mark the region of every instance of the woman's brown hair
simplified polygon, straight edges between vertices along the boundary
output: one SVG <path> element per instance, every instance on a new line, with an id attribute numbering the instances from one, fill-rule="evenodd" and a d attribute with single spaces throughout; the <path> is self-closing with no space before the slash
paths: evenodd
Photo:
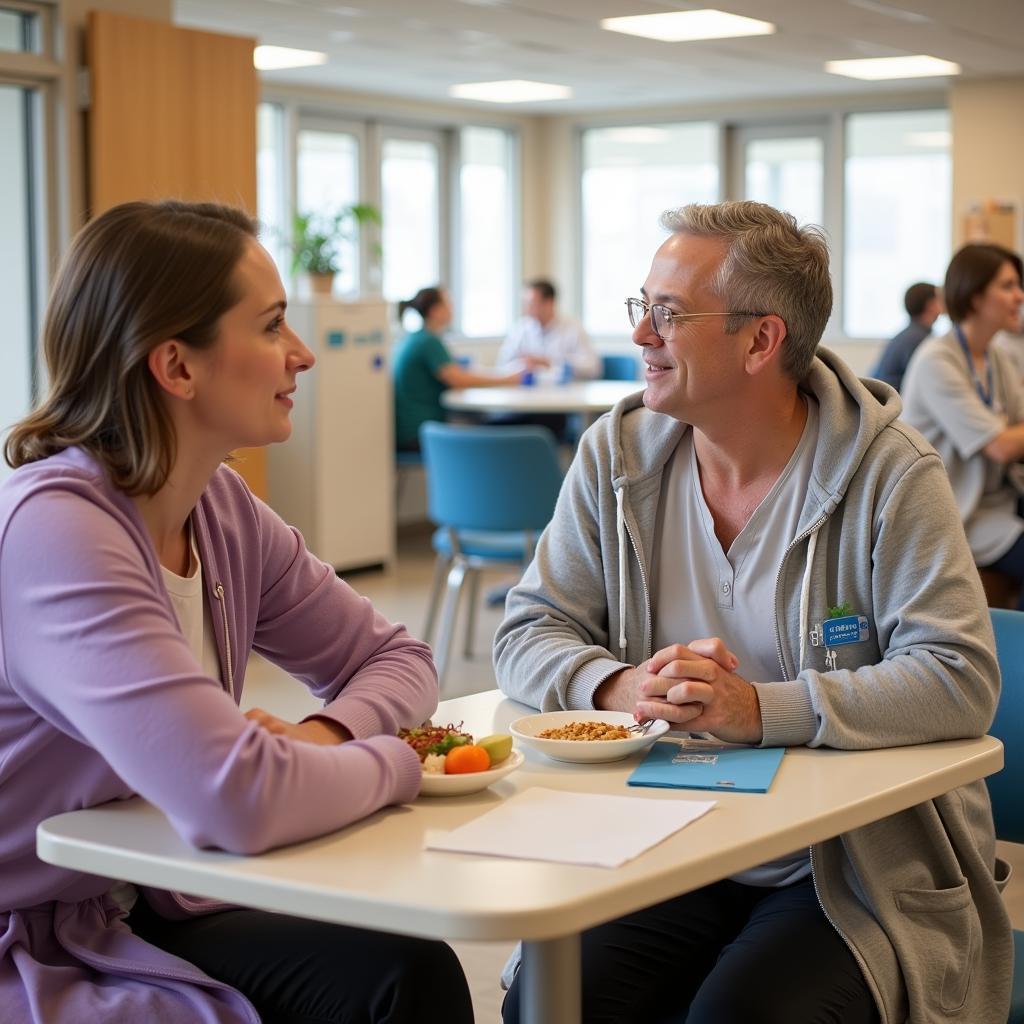
<path id="1" fill-rule="evenodd" d="M 407 309 L 414 309 L 424 320 L 436 305 L 444 300 L 444 293 L 439 285 L 421 288 L 412 299 L 400 301 L 398 305 L 399 319 L 403 316 Z"/>
<path id="2" fill-rule="evenodd" d="M 997 275 L 1004 263 L 1010 263 L 1015 269 L 1020 280 L 1022 271 L 1022 260 L 1016 253 L 999 245 L 988 243 L 971 243 L 962 247 L 953 257 L 948 267 L 943 288 L 943 296 L 948 314 L 953 323 L 959 324 L 973 312 L 974 300 L 985 291 Z"/>
<path id="3" fill-rule="evenodd" d="M 165 483 L 177 453 L 173 428 L 147 363 L 149 352 L 161 342 L 175 337 L 200 350 L 214 343 L 219 318 L 240 299 L 233 275 L 257 226 L 243 211 L 213 203 L 129 202 L 112 208 L 85 226 L 73 240 L 56 276 L 43 327 L 43 346 L 49 377 L 49 391 L 39 406 L 12 428 L 5 445 L 5 459 L 15 469 L 77 445 L 89 451 L 107 470 L 114 485 L 129 495 L 153 494 Z"/>

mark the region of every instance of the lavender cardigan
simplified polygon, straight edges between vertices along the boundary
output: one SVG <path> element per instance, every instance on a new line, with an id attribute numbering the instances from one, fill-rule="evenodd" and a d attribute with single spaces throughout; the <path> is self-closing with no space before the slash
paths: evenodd
<path id="1" fill-rule="evenodd" d="M 49 815 L 140 794 L 163 810 L 181 835 L 195 845 L 249 854 L 334 831 L 383 807 L 415 798 L 421 781 L 418 758 L 394 733 L 429 717 L 437 705 L 437 682 L 428 647 L 385 619 L 306 550 L 301 540 L 225 466 L 217 470 L 193 515 L 226 687 L 204 675 L 178 628 L 153 546 L 132 501 L 112 487 L 90 455 L 73 449 L 17 470 L 0 490 L 0 1019 L 66 1024 L 83 1021 L 256 1022 L 257 1014 L 240 994 L 132 935 L 109 897 L 110 880 L 44 864 L 35 855 L 35 826 Z M 252 648 L 300 679 L 327 704 L 322 712 L 347 727 L 357 740 L 337 747 L 303 744 L 270 734 L 244 719 L 238 707 L 247 655 Z M 180 914 L 202 909 L 196 902 L 179 897 L 164 902 Z"/>

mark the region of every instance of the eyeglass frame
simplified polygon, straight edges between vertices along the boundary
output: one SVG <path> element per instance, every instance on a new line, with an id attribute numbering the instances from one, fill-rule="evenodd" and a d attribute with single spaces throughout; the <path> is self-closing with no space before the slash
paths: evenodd
<path id="1" fill-rule="evenodd" d="M 624 302 L 627 308 L 627 316 L 631 325 L 635 330 L 647 315 L 651 317 L 651 327 L 658 338 L 663 342 L 669 341 L 674 335 L 674 325 L 677 320 L 682 322 L 705 317 L 728 316 L 737 316 L 754 317 L 767 316 L 771 314 L 748 311 L 717 312 L 699 313 L 673 313 L 670 308 L 662 303 L 651 304 L 640 298 L 627 298 Z M 667 338 L 661 334 L 653 315 L 653 311 L 659 308 L 665 310 L 670 322 L 673 326 L 672 334 Z M 642 316 L 634 324 L 631 312 L 633 303 L 638 304 L 644 311 Z"/>

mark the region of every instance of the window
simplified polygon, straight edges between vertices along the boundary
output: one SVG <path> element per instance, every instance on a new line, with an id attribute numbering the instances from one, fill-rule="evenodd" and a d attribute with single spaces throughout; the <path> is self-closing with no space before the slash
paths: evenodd
<path id="1" fill-rule="evenodd" d="M 290 227 L 286 201 L 284 119 L 282 107 L 274 104 L 261 103 L 258 110 L 257 173 L 257 213 L 261 228 L 260 239 L 274 259 L 283 280 L 287 281 L 291 273 L 291 257 L 288 243 Z"/>
<path id="2" fill-rule="evenodd" d="M 460 153 L 460 237 L 459 324 L 464 335 L 472 337 L 496 337 L 506 333 L 513 316 L 512 297 L 518 286 L 514 269 L 515 248 L 511 145 L 507 132 L 497 129 L 471 127 L 462 130 Z"/>
<path id="3" fill-rule="evenodd" d="M 331 213 L 354 203 L 366 203 L 380 211 L 382 224 L 360 232 L 354 222 L 350 226 L 352 236 L 341 255 L 342 269 L 334 282 L 335 295 L 380 294 L 391 301 L 410 298 L 420 288 L 440 283 L 448 287 L 455 303 L 455 329 L 472 338 L 504 336 L 518 303 L 519 276 L 518 199 L 518 152 L 515 133 L 506 129 L 473 125 L 421 128 L 376 121 L 347 119 L 281 98 L 261 103 L 258 116 L 258 213 L 263 229 L 262 238 L 287 283 L 292 278 L 290 241 L 293 211 Z"/>
<path id="4" fill-rule="evenodd" d="M 582 294 L 585 327 L 594 334 L 622 334 L 628 331 L 623 299 L 636 293 L 647 275 L 652 255 L 665 235 L 657 222 L 662 211 L 691 202 L 716 202 L 719 195 L 718 126 L 710 123 L 693 123 L 601 128 L 584 131 L 582 141 Z"/>
<path id="5" fill-rule="evenodd" d="M 355 134 L 346 131 L 303 128 L 297 134 L 297 211 L 303 214 L 313 213 L 330 217 L 359 200 L 359 140 Z M 336 276 L 333 287 L 335 294 L 355 294 L 360 290 L 358 228 L 350 224 L 345 226 L 349 236 L 340 246 L 339 259 L 340 270 Z"/>
<path id="6" fill-rule="evenodd" d="M 941 282 L 951 253 L 951 189 L 950 122 L 947 110 L 852 114 L 846 120 L 845 194 L 844 329 L 849 337 L 886 338 L 904 326 L 903 294 L 908 286 L 917 281 Z"/>
<path id="7" fill-rule="evenodd" d="M 15 9 L 0 9 L 0 50 L 19 52 L 37 52 L 39 47 L 38 15 L 30 11 Z"/>
<path id="8" fill-rule="evenodd" d="M 744 146 L 744 197 L 765 203 L 793 214 L 799 224 L 823 225 L 824 141 L 819 135 L 795 135 L 789 136 L 750 138 Z"/>
<path id="9" fill-rule="evenodd" d="M 51 137 L 55 108 L 55 94 L 59 68 L 52 58 L 54 47 L 54 12 L 52 6 L 25 1 L 0 4 L 0 136 L 5 141 L 0 148 L 0 252 L 0 306 L 4 311 L 4 329 L 0 339 L 0 445 L 5 439 L 8 426 L 28 412 L 40 390 L 37 341 L 48 266 L 57 243 L 55 236 L 56 182 L 55 161 L 47 158 L 44 142 Z M 0 479 L 11 471 L 0 458 Z"/>
<path id="10" fill-rule="evenodd" d="M 5 226 L 0 235 L 0 264 L 5 269 L 0 278 L 0 306 L 5 312 L 2 346 L 4 372 L 0 376 L 0 442 L 6 435 L 6 428 L 29 411 L 36 388 L 35 379 L 38 287 L 37 274 L 39 226 L 36 222 L 37 190 L 37 155 L 34 150 L 34 109 L 37 99 L 32 90 L 18 86 L 0 84 L 0 134 L 6 142 L 0 149 L 0 221 Z M 0 477 L 5 476 L 10 468 L 0 459 Z"/>
<path id="11" fill-rule="evenodd" d="M 440 241 L 440 204 L 441 158 L 439 141 L 432 138 L 393 134 L 383 138 L 381 164 L 383 294 L 390 302 L 410 298 L 421 288 L 439 284 L 441 277 Z"/>

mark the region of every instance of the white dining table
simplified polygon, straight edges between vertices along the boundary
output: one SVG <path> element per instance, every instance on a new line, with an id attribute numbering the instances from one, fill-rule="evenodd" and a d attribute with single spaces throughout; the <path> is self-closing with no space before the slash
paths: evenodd
<path id="1" fill-rule="evenodd" d="M 600 380 L 553 384 L 539 383 L 529 386 L 453 389 L 442 392 L 441 403 L 450 411 L 484 413 L 561 413 L 582 415 L 587 425 L 603 413 L 611 409 L 619 400 L 644 388 L 642 381 Z"/>
<path id="2" fill-rule="evenodd" d="M 523 940 L 522 1013 L 529 1024 L 569 1024 L 580 1019 L 580 933 L 587 928 L 710 883 L 911 806 L 1002 768 L 1002 747 L 997 739 L 985 737 L 874 751 L 788 749 L 768 794 L 705 793 L 625 787 L 640 755 L 611 764 L 564 764 L 527 749 L 523 766 L 480 793 L 452 798 L 421 797 L 411 805 L 387 808 L 336 833 L 253 857 L 196 849 L 180 838 L 160 811 L 139 798 L 59 815 L 42 822 L 36 833 L 39 857 L 56 865 L 297 916 L 431 938 L 469 940 Z M 580 793 L 628 794 L 648 800 L 716 799 L 716 808 L 699 820 L 617 869 L 426 850 L 426 831 L 452 829 L 496 807 L 502 800 L 533 785 Z M 433 722 L 459 722 L 476 735 L 508 731 L 509 722 L 530 710 L 492 691 L 442 702 Z"/>

